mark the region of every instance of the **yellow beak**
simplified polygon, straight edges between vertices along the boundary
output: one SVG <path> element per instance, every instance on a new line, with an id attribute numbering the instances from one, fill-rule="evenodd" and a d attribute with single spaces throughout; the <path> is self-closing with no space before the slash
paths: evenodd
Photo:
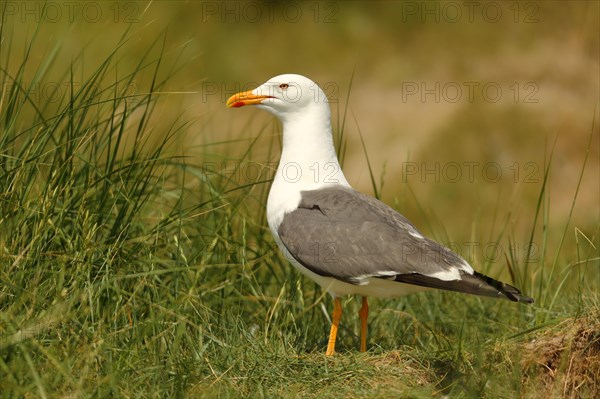
<path id="1" fill-rule="evenodd" d="M 227 107 L 241 107 L 246 105 L 250 105 L 259 104 L 264 100 L 269 98 L 273 98 L 272 96 L 260 95 L 253 94 L 251 89 L 250 91 L 246 91 L 235 94 L 228 99 L 226 103 Z"/>

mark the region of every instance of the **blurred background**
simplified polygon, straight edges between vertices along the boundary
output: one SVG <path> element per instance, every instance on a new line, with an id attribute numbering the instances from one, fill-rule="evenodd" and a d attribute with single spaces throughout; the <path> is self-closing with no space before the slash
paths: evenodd
<path id="1" fill-rule="evenodd" d="M 348 180 L 359 190 L 374 194 L 365 149 L 382 199 L 399 209 L 426 233 L 467 250 L 465 243 L 496 237 L 504 230 L 520 246 L 528 239 L 548 169 L 547 196 L 543 199 L 548 227 L 564 230 L 569 217 L 586 155 L 587 159 L 566 239 L 576 242 L 575 227 L 597 243 L 600 214 L 598 107 L 599 101 L 599 2 L 540 2 L 320 2 L 105 1 L 76 3 L 48 2 L 3 2 L 3 34 L 12 38 L 0 44 L 7 66 L 18 68 L 24 48 L 32 54 L 24 77 L 32 82 L 30 96 L 51 115 L 53 101 L 68 95 L 71 84 L 87 80 L 111 53 L 117 53 L 113 83 L 135 70 L 140 70 L 126 88 L 133 98 L 150 90 L 155 70 L 167 81 L 160 91 L 153 121 L 155 135 L 179 121 L 190 121 L 176 149 L 199 165 L 206 164 L 240 183 L 272 177 L 279 157 L 279 127 L 272 116 L 251 107 L 234 110 L 225 108 L 224 101 L 237 91 L 250 89 L 281 72 L 303 74 L 319 83 L 330 99 L 336 138 L 343 126 L 344 151 L 343 164 Z M 259 210 L 266 199 L 268 184 L 260 183 L 255 194 Z M 41 82 L 34 79 L 41 67 L 45 72 Z M 258 224 L 265 223 L 264 213 L 258 213 Z"/>

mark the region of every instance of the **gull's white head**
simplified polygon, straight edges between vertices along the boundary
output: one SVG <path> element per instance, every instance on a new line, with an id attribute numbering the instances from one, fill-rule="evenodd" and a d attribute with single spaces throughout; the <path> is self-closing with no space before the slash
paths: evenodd
<path id="1" fill-rule="evenodd" d="M 329 111 L 328 100 L 325 94 L 317 84 L 311 80 L 301 75 L 293 74 L 284 74 L 272 78 L 255 89 L 244 92 L 238 93 L 230 97 L 227 102 L 227 107 L 241 107 L 247 105 L 255 105 L 259 108 L 269 111 L 284 121 L 288 119 L 294 115 L 305 114 L 312 109 L 321 113 L 325 113 L 328 117 Z"/>
<path id="2" fill-rule="evenodd" d="M 255 89 L 239 93 L 230 97 L 227 102 L 227 107 L 241 107 L 247 105 L 254 105 L 275 115 L 282 123 L 283 130 L 282 151 L 280 160 L 269 195 L 267 206 L 267 218 L 274 235 L 278 237 L 277 229 L 285 214 L 296 209 L 301 200 L 301 191 L 313 190 L 329 185 L 337 185 L 350 186 L 343 174 L 336 154 L 331 131 L 331 121 L 328 98 L 315 82 L 303 76 L 294 74 L 283 74 L 270 79 Z"/>

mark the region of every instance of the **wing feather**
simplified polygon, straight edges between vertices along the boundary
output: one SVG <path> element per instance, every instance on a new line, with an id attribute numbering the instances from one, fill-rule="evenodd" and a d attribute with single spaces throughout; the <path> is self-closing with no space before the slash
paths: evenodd
<path id="1" fill-rule="evenodd" d="M 285 215 L 278 229 L 279 237 L 291 255 L 301 264 L 315 273 L 353 284 L 367 284 L 370 278 L 386 278 L 405 283 L 488 296 L 497 296 L 515 300 L 519 297 L 519 291 L 515 288 L 474 272 L 470 265 L 458 255 L 434 241 L 425 237 L 403 216 L 382 202 L 347 187 L 333 186 L 321 189 L 302 192 L 302 199 L 297 209 Z"/>

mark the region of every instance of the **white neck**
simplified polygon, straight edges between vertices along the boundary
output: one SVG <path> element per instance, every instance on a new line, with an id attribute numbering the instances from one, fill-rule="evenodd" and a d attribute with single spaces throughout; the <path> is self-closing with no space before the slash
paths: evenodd
<path id="1" fill-rule="evenodd" d="M 317 103 L 309 109 L 302 112 L 288 113 L 284 115 L 278 115 L 283 125 L 283 146 L 281 158 L 269 196 L 267 207 L 267 216 L 271 229 L 276 230 L 285 214 L 297 208 L 300 201 L 301 191 L 312 190 L 329 185 L 340 185 L 349 186 L 338 161 L 333 142 L 331 131 L 329 107 L 326 103 Z"/>

